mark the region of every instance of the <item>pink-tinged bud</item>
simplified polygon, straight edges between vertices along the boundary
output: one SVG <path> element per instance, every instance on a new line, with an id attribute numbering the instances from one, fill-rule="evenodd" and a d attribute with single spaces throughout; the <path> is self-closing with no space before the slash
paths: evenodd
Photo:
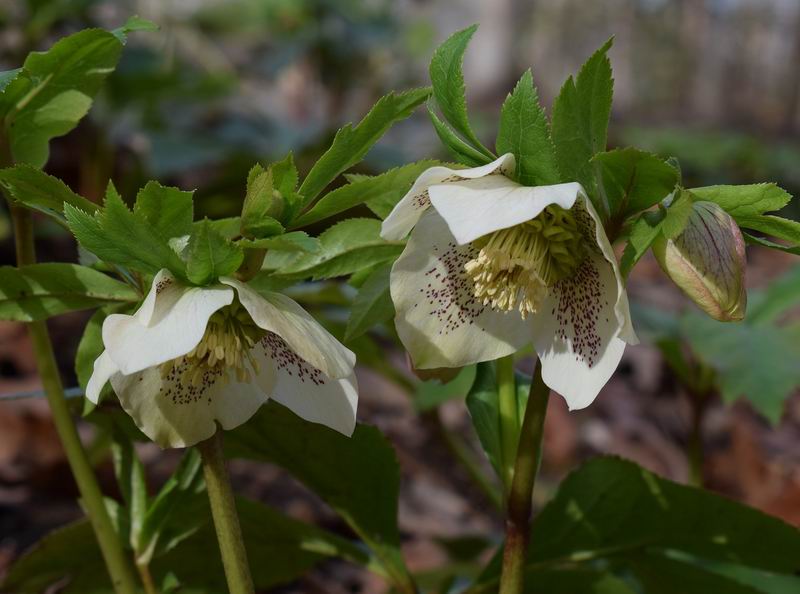
<path id="1" fill-rule="evenodd" d="M 718 204 L 708 201 L 701 201 L 693 203 L 693 210 L 683 231 L 674 240 L 660 236 L 653 245 L 652 249 L 662 269 L 700 308 L 713 318 L 720 321 L 739 321 L 744 318 L 746 306 L 745 275 L 746 262 L 744 240 L 736 222 Z"/>

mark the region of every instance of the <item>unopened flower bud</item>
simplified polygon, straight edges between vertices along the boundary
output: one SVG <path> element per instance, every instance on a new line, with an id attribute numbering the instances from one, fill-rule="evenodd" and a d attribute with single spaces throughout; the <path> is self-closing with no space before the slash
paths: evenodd
<path id="1" fill-rule="evenodd" d="M 745 275 L 745 249 L 743 237 L 736 222 L 718 204 L 708 201 L 701 201 L 693 203 L 693 210 L 683 231 L 674 240 L 660 236 L 654 243 L 652 249 L 662 269 L 700 308 L 713 318 L 720 321 L 739 321 L 744 318 L 746 306 Z"/>

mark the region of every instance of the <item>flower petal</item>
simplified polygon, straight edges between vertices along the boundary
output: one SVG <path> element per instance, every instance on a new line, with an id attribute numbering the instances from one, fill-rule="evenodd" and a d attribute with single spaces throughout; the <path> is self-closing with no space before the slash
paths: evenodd
<path id="1" fill-rule="evenodd" d="M 490 176 L 478 179 L 458 181 L 448 184 L 432 185 L 428 190 L 432 205 L 446 221 L 450 231 L 460 245 L 466 244 L 486 234 L 531 220 L 537 216 L 549 205 L 555 204 L 565 209 L 571 209 L 583 189 L 580 184 L 574 182 L 547 186 L 523 186 L 504 176 Z"/>
<path id="2" fill-rule="evenodd" d="M 93 372 L 87 384 L 85 395 L 91 403 L 98 404 L 101 392 L 105 385 L 113 375 L 119 372 L 119 370 L 106 351 L 104 350 L 95 361 L 93 365 Z"/>
<path id="3" fill-rule="evenodd" d="M 358 397 L 356 376 L 351 372 L 346 378 L 332 379 L 305 361 L 279 335 L 269 332 L 258 345 L 261 350 L 258 356 L 259 366 L 272 366 L 274 370 L 275 380 L 269 392 L 271 398 L 285 406 L 307 421 L 323 424 L 349 437 L 355 429 Z"/>
<path id="4" fill-rule="evenodd" d="M 188 287 L 172 281 L 160 291 L 154 281 L 153 288 L 145 301 L 146 307 L 151 310 L 141 317 L 118 314 L 109 315 L 104 321 L 102 331 L 104 345 L 108 354 L 123 374 L 128 375 L 179 357 L 191 351 L 202 339 L 209 319 L 213 313 L 232 302 L 234 294 L 232 289 L 220 286 L 204 287 Z M 142 323 L 147 318 L 148 324 Z"/>
<path id="5" fill-rule="evenodd" d="M 620 337 L 622 327 L 615 314 L 617 299 L 617 280 L 613 268 L 600 253 L 592 252 L 584 261 L 572 277 L 562 280 L 554 286 L 539 311 L 533 316 L 534 334 L 534 345 L 541 361 L 543 380 L 549 387 L 562 395 L 571 410 L 583 408 L 591 403 L 616 369 L 625 348 L 625 342 Z"/>
<path id="6" fill-rule="evenodd" d="M 516 311 L 498 312 L 476 301 L 472 291 L 472 282 L 466 275 L 463 265 L 478 254 L 472 245 L 459 246 L 448 230 L 447 224 L 437 212 L 432 210 L 422 217 L 412 233 L 406 248 L 393 266 L 390 278 L 390 291 L 396 310 L 396 329 L 417 368 L 458 367 L 481 361 L 491 360 L 513 353 L 531 340 L 531 327 Z"/>
<path id="7" fill-rule="evenodd" d="M 507 153 L 490 163 L 479 167 L 466 169 L 453 169 L 441 166 L 433 167 L 426 170 L 419 176 L 407 194 L 400 200 L 392 211 L 383 222 L 381 232 L 383 238 L 389 240 L 399 240 L 407 235 L 430 205 L 428 190 L 429 186 L 454 181 L 480 178 L 496 173 L 511 175 L 515 169 L 515 159 L 512 153 Z"/>
<path id="8" fill-rule="evenodd" d="M 200 387 L 182 383 L 180 369 L 162 377 L 161 370 L 152 367 L 130 375 L 116 374 L 111 377 L 111 383 L 124 409 L 133 419 L 142 432 L 162 448 L 191 446 L 213 435 L 217 429 L 217 422 L 225 429 L 231 429 L 247 421 L 269 397 L 264 388 L 274 384 L 273 369 L 269 366 L 259 369 L 258 379 L 254 381 L 239 382 L 231 371 L 227 383 L 221 377 L 208 373 Z"/>
<path id="9" fill-rule="evenodd" d="M 350 376 L 355 364 L 355 355 L 326 330 L 295 301 L 279 293 L 258 293 L 247 285 L 234 278 L 220 278 L 220 282 L 235 288 L 242 304 L 259 327 L 281 337 L 305 360 L 331 378 L 337 379 Z"/>
<path id="10" fill-rule="evenodd" d="M 603 255 L 606 261 L 610 264 L 615 276 L 617 289 L 617 299 L 614 307 L 616 317 L 621 327 L 620 338 L 630 345 L 638 344 L 639 340 L 634 331 L 625 284 L 614 251 L 602 225 L 601 220 L 593 205 L 587 195 L 581 189 L 580 198 L 580 204 L 583 210 L 589 215 L 594 226 L 593 233 L 593 238 Z M 591 229 L 587 229 L 591 234 Z"/>

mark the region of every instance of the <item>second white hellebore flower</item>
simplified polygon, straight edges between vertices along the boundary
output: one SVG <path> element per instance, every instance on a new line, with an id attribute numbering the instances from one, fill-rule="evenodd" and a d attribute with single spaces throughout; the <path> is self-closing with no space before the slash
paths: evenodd
<path id="1" fill-rule="evenodd" d="M 477 168 L 456 170 L 437 166 L 424 171 L 384 222 L 381 235 L 395 241 L 411 233 L 406 247 L 391 271 L 390 288 L 396 311 L 396 329 L 417 368 L 458 367 L 507 356 L 532 342 L 540 358 L 544 383 L 564 397 L 572 410 L 589 406 L 616 368 L 626 345 L 638 342 L 632 327 L 625 288 L 613 251 L 596 211 L 578 182 L 532 187 L 520 185 L 509 177 L 516 167 L 513 154 L 506 154 L 493 162 Z"/>
<path id="2" fill-rule="evenodd" d="M 357 386 L 354 373 L 355 355 L 340 343 L 294 301 L 278 293 L 259 293 L 235 278 L 220 278 L 220 284 L 204 287 L 186 286 L 163 270 L 156 275 L 149 293 L 135 315 L 112 314 L 104 320 L 102 333 L 105 350 L 97 359 L 85 394 L 95 404 L 105 383 L 109 380 L 122 405 L 145 434 L 162 447 L 187 447 L 214 435 L 217 423 L 230 430 L 246 421 L 271 397 L 306 420 L 326 425 L 349 436 L 356 426 Z"/>

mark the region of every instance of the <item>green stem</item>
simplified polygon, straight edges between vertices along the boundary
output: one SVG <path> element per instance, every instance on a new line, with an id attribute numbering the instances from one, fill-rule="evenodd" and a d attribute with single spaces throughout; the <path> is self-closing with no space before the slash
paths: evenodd
<path id="1" fill-rule="evenodd" d="M 500 583 L 499 594 L 520 594 L 523 590 L 526 557 L 530 533 L 530 521 L 532 506 L 532 496 L 541 457 L 543 430 L 550 390 L 544 383 L 541 376 L 541 365 L 537 364 L 532 383 L 520 434 L 512 482 L 507 504 L 506 534 Z"/>
<path id="2" fill-rule="evenodd" d="M 514 471 L 514 459 L 517 449 L 517 438 L 519 427 L 519 419 L 514 370 L 514 363 L 513 354 L 497 360 L 496 365 L 496 374 L 501 445 L 502 479 L 506 495 L 511 487 Z"/>
<path id="3" fill-rule="evenodd" d="M 103 496 L 86 453 L 81 443 L 66 401 L 48 330 L 44 321 L 35 321 L 28 324 L 38 370 L 52 414 L 54 423 L 64 449 L 66 457 L 79 490 L 82 504 L 93 528 L 115 591 L 119 594 L 136 594 L 137 587 L 131 567 L 108 513 Z M 10 209 L 14 225 L 18 266 L 32 265 L 36 260 L 31 211 L 12 205 Z"/>
<path id="4" fill-rule="evenodd" d="M 145 594 L 158 594 L 158 590 L 156 586 L 149 568 L 149 564 L 146 562 L 137 562 L 136 567 L 144 587 Z"/>
<path id="5" fill-rule="evenodd" d="M 224 569 L 230 594 L 254 594 L 254 588 L 243 540 L 234 498 L 227 471 L 222 446 L 222 432 L 219 428 L 213 436 L 197 445 L 202 461 L 207 490 Z"/>

